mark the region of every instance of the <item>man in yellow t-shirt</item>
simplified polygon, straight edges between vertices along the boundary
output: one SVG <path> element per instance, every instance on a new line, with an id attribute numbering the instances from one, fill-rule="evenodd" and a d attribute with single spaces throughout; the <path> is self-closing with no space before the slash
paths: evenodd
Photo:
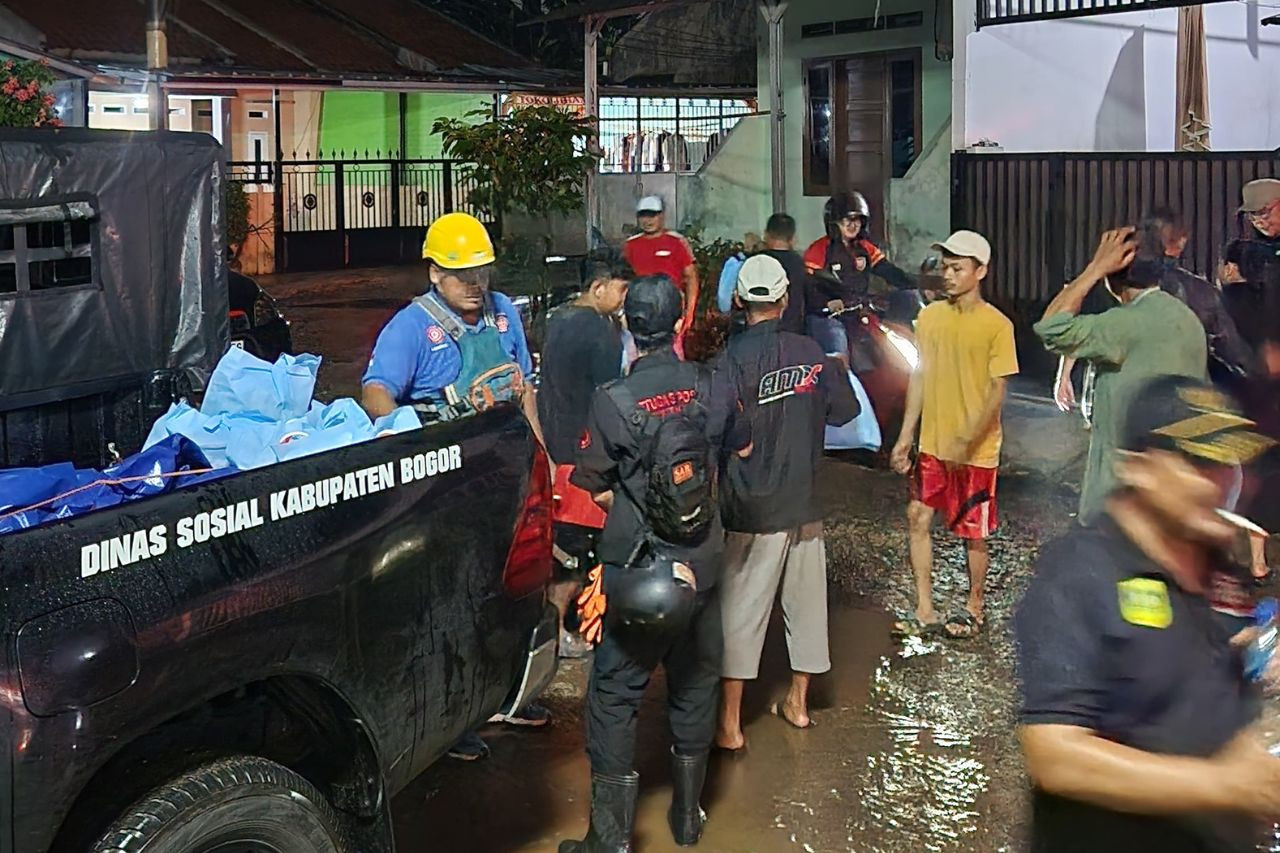
<path id="1" fill-rule="evenodd" d="M 992 250 L 987 240 L 975 232 L 961 230 L 933 248 L 941 251 L 945 300 L 931 304 L 919 314 L 916 331 L 921 363 L 910 380 L 904 424 L 891 458 L 894 471 L 911 478 L 908 514 L 911 559 L 917 595 L 915 614 L 896 623 L 895 630 L 906 635 L 942 631 L 954 639 L 977 636 L 983 624 L 984 584 L 988 566 L 987 538 L 997 527 L 996 485 L 1002 439 L 1001 412 L 1008 378 L 1018 372 L 1013 325 L 1008 318 L 982 298 L 981 283 L 987 274 Z M 948 529 L 966 543 L 970 587 L 967 604 L 941 621 L 932 602 L 932 522 L 936 512 L 942 512 Z M 913 466 L 911 454 L 919 426 L 919 450 Z"/>

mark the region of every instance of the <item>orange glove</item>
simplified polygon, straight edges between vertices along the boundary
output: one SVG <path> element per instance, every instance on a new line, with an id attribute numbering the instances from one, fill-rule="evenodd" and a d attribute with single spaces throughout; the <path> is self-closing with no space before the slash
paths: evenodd
<path id="1" fill-rule="evenodd" d="M 589 644 L 598 645 L 601 639 L 603 630 L 603 619 L 607 605 L 607 599 L 602 590 L 603 575 L 602 566 L 598 566 L 589 573 L 589 583 L 577 599 L 579 618 L 579 632 Z"/>

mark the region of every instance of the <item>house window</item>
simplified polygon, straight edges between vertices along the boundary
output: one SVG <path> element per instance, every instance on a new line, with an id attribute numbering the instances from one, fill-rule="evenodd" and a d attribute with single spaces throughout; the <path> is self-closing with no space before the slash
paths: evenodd
<path id="1" fill-rule="evenodd" d="M 696 172 L 715 152 L 738 122 L 755 108 L 753 103 L 740 98 L 605 97 L 601 99 L 599 143 L 605 154 L 598 168 L 605 173 L 638 172 Z"/>
<path id="2" fill-rule="evenodd" d="M 248 119 L 263 119 L 267 118 L 267 113 L 263 110 L 248 110 Z"/>
<path id="3" fill-rule="evenodd" d="M 920 82 L 920 56 L 918 52 L 912 56 L 890 59 L 889 64 L 889 109 L 892 168 L 893 178 L 904 178 L 920 152 L 921 99 Z"/>
<path id="4" fill-rule="evenodd" d="M 102 105 L 102 112 L 105 114 L 122 114 L 126 111 L 123 105 L 109 105 Z"/>
<path id="5" fill-rule="evenodd" d="M 47 204 L 35 207 L 0 210 L 0 298 L 86 286 L 96 286 L 95 239 L 96 209 L 87 201 L 74 201 L 61 204 Z"/>
<path id="6" fill-rule="evenodd" d="M 132 113 L 136 115 L 146 114 L 149 113 L 149 105 L 144 103 L 139 104 L 134 104 L 132 107 Z"/>
<path id="7" fill-rule="evenodd" d="M 833 71 L 832 63 L 820 63 L 808 67 L 806 76 L 807 102 L 804 159 L 804 187 L 806 195 L 825 195 L 831 192 L 832 159 Z"/>

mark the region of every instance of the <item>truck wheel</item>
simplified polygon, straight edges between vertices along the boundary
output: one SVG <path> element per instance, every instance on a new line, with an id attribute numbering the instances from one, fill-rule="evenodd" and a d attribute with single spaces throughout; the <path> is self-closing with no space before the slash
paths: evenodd
<path id="1" fill-rule="evenodd" d="M 157 788 L 132 806 L 92 848 L 93 853 L 347 853 L 349 847 L 340 820 L 324 796 L 301 776 L 274 762 L 254 757 L 237 757 L 205 765 Z"/>

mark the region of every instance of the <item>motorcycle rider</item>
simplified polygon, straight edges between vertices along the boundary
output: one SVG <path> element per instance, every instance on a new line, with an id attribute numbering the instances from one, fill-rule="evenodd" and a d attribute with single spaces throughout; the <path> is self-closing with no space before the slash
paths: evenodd
<path id="1" fill-rule="evenodd" d="M 804 255 L 805 266 L 812 277 L 814 297 L 807 323 L 809 335 L 815 338 L 828 354 L 850 354 L 849 339 L 843 320 L 819 313 L 824 306 L 829 312 L 837 312 L 865 297 L 869 292 L 871 274 L 877 275 L 897 291 L 911 291 L 917 287 L 909 275 L 891 262 L 866 233 L 872 216 L 868 201 L 857 191 L 833 195 L 824 206 L 824 222 L 827 234 L 810 245 Z M 874 359 L 861 344 L 853 354 L 852 370 L 856 373 L 874 367 Z"/>

